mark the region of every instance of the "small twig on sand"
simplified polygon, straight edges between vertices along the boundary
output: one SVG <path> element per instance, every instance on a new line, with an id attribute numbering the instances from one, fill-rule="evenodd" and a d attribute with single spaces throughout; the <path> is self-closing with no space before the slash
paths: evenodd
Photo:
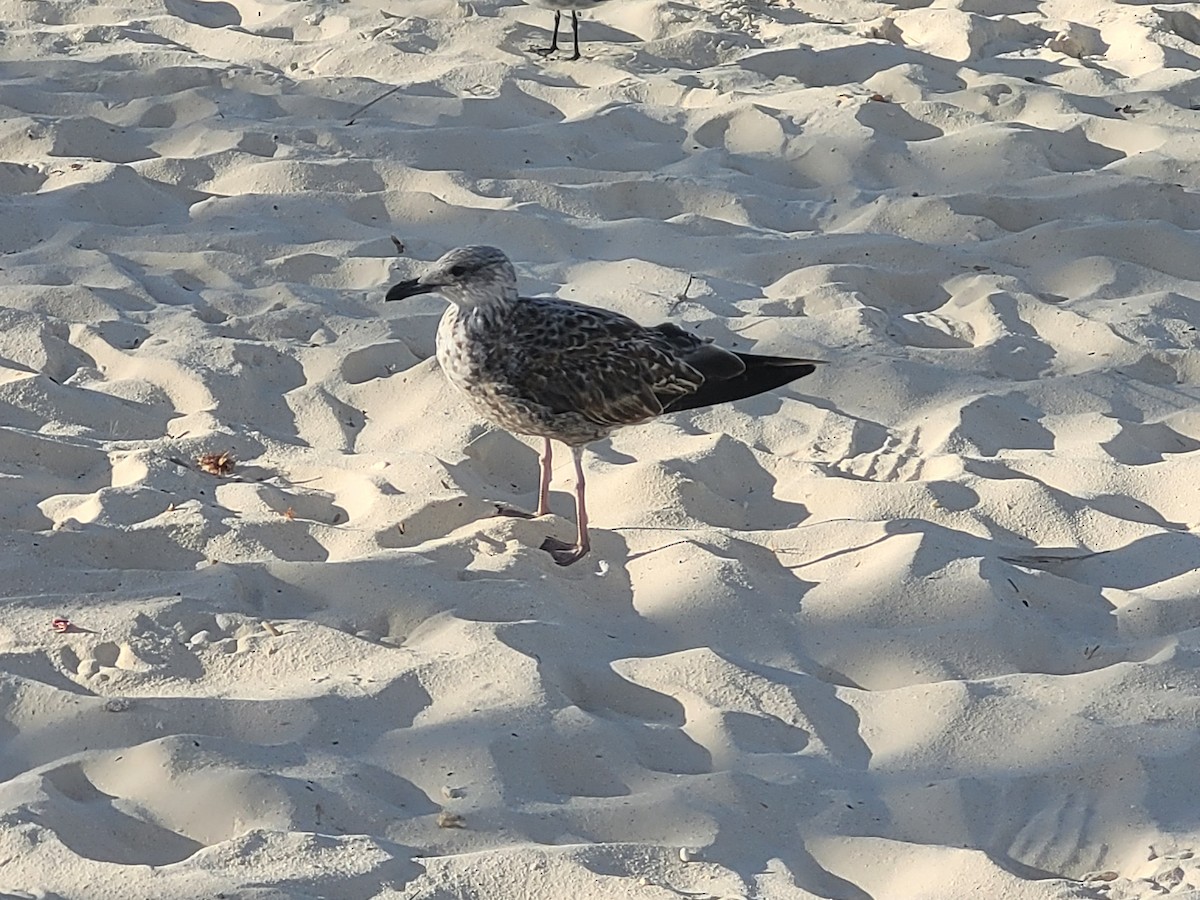
<path id="1" fill-rule="evenodd" d="M 347 127 L 353 125 L 358 115 L 359 115 L 375 104 L 401 89 L 402 85 L 397 85 L 354 111 L 351 117 L 346 123 Z"/>
<path id="2" fill-rule="evenodd" d="M 677 294 L 673 297 L 674 302 L 669 305 L 667 315 L 673 314 L 680 304 L 687 302 L 690 289 L 694 281 L 694 276 L 689 273 L 688 279 L 682 291 Z"/>
<path id="3" fill-rule="evenodd" d="M 403 255 L 406 249 L 404 243 L 399 238 L 392 234 L 391 239 L 396 249 L 397 255 Z"/>
<path id="4" fill-rule="evenodd" d="M 684 301 L 688 299 L 688 293 L 694 281 L 694 276 L 690 274 L 683 290 L 675 297 L 679 301 Z"/>

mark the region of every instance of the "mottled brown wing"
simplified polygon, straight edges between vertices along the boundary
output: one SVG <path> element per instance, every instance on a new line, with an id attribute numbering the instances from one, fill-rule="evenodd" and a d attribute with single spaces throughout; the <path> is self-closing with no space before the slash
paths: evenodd
<path id="1" fill-rule="evenodd" d="M 536 352 L 523 361 L 520 371 L 511 373 L 526 395 L 536 397 L 557 413 L 574 412 L 602 426 L 616 427 L 643 422 L 661 414 L 666 403 L 696 390 L 704 379 L 697 371 L 678 358 L 674 342 L 692 340 L 698 345 L 703 343 L 678 329 L 678 335 L 645 328 L 632 320 L 608 311 L 550 301 L 530 305 L 529 322 L 521 329 L 525 335 L 536 335 Z"/>

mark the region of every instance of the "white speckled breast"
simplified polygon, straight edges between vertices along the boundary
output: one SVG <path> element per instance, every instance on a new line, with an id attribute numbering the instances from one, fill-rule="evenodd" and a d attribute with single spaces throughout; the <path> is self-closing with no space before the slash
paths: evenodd
<path id="1" fill-rule="evenodd" d="M 449 381 L 460 390 L 480 413 L 493 423 L 514 433 L 558 438 L 569 443 L 576 437 L 581 442 L 595 440 L 611 430 L 589 423 L 580 434 L 578 425 L 571 429 L 567 420 L 573 423 L 577 416 L 556 417 L 544 408 L 516 395 L 512 389 L 488 364 L 487 343 L 472 338 L 472 327 L 491 331 L 496 323 L 472 322 L 468 317 L 481 315 L 478 310 L 462 310 L 451 304 L 440 321 L 436 341 L 436 353 L 439 364 Z"/>
<path id="2" fill-rule="evenodd" d="M 442 370 L 450 381 L 461 390 L 467 391 L 471 379 L 468 347 L 464 335 L 457 329 L 459 310 L 452 303 L 446 310 L 440 321 L 436 336 L 436 356 Z"/>
<path id="3" fill-rule="evenodd" d="M 706 342 L 670 324 L 647 328 L 618 313 L 558 299 L 508 296 L 474 304 L 453 305 L 443 316 L 437 334 L 437 358 L 448 379 L 493 423 L 518 434 L 548 437 L 577 446 L 601 439 L 621 427 L 641 423 L 661 414 L 670 400 L 693 393 L 704 381 L 704 376 L 686 361 L 690 355 L 703 355 Z M 739 371 L 743 368 L 735 355 L 726 353 L 728 363 Z"/>

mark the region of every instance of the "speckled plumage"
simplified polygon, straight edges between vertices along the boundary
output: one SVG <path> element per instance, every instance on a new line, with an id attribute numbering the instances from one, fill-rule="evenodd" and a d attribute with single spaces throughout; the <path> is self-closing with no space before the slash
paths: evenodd
<path id="1" fill-rule="evenodd" d="M 588 549 L 581 460 L 582 447 L 624 426 L 645 422 L 663 413 L 699 407 L 753 395 L 811 373 L 817 362 L 734 353 L 669 323 L 646 327 L 618 313 L 561 299 L 520 297 L 512 264 L 500 250 L 488 247 L 466 247 L 449 251 L 419 278 L 393 286 L 386 295 L 389 301 L 435 290 L 451 302 L 439 325 L 436 344 L 438 361 L 449 380 L 491 421 L 512 432 L 543 437 L 545 444 L 538 515 L 547 512 L 551 438 L 571 446 L 575 460 L 580 531 L 576 546 L 549 548 L 562 565 L 579 559 Z"/>
<path id="2" fill-rule="evenodd" d="M 641 423 L 660 415 L 673 400 L 696 391 L 705 379 L 687 360 L 689 356 L 716 349 L 672 324 L 647 329 L 620 314 L 551 298 L 515 298 L 465 310 L 452 305 L 442 317 L 437 336 L 437 357 L 447 377 L 491 420 L 512 432 L 553 438 L 575 447 L 603 438 L 619 427 Z M 738 362 L 730 355 L 731 369 Z"/>

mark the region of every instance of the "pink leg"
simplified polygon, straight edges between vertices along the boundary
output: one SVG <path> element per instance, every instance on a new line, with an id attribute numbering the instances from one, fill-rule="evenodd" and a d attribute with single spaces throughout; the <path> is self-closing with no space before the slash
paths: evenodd
<path id="1" fill-rule="evenodd" d="M 589 552 L 590 544 L 585 499 L 585 480 L 582 462 L 583 447 L 572 447 L 576 479 L 576 501 L 578 528 L 576 545 L 569 545 L 548 537 L 540 548 L 549 552 L 558 564 L 564 566 L 573 564 Z"/>
<path id="2" fill-rule="evenodd" d="M 550 439 L 545 438 L 543 452 L 540 458 L 540 481 L 538 506 L 536 512 L 532 513 L 502 504 L 496 504 L 496 515 L 524 518 L 535 518 L 549 514 L 549 492 L 552 470 L 551 464 L 552 458 L 552 451 Z"/>
<path id="3" fill-rule="evenodd" d="M 535 516 L 539 517 L 549 514 L 549 494 L 552 470 L 551 464 L 552 458 L 551 438 L 545 438 L 543 453 L 541 457 L 541 475 L 538 506 Z"/>

